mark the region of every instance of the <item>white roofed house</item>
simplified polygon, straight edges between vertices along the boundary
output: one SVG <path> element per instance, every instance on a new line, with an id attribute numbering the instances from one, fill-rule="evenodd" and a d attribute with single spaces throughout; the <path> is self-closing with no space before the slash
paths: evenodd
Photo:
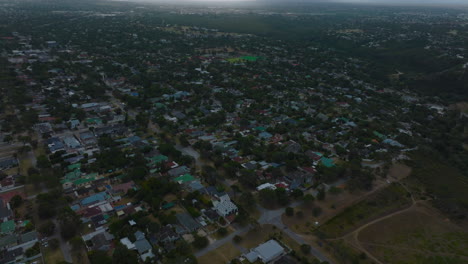
<path id="1" fill-rule="evenodd" d="M 224 196 L 219 197 L 219 199 L 215 199 L 213 202 L 214 207 L 213 207 L 220 216 L 227 217 L 231 215 L 237 215 L 238 211 L 238 209 L 236 205 L 231 201 L 229 195 L 227 194 L 222 195 Z"/>
<path id="2" fill-rule="evenodd" d="M 279 244 L 276 240 L 270 240 L 266 242 L 253 249 L 248 253 L 244 255 L 250 263 L 256 263 L 257 259 L 264 263 L 273 263 L 281 257 L 287 253 L 285 248 Z"/>

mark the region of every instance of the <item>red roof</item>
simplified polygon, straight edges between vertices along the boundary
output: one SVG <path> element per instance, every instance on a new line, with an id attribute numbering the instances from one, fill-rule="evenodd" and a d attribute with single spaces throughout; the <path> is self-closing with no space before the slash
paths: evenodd
<path id="1" fill-rule="evenodd" d="M 132 181 L 129 182 L 116 185 L 113 186 L 112 189 L 117 192 L 122 192 L 127 193 L 128 190 L 134 187 L 134 182 Z"/>
<path id="2" fill-rule="evenodd" d="M 278 188 L 284 188 L 284 189 L 288 188 L 288 185 L 284 183 L 280 182 L 282 183 L 278 183 L 274 185 Z"/>
<path id="3" fill-rule="evenodd" d="M 314 168 L 310 167 L 302 167 L 303 170 L 308 172 L 314 174 L 317 172 Z"/>
<path id="4" fill-rule="evenodd" d="M 9 202 L 13 196 L 14 197 L 15 195 L 19 195 L 24 199 L 26 199 L 26 195 L 22 192 L 16 190 L 12 191 L 3 193 L 0 194 L 0 198 L 5 202 Z"/>

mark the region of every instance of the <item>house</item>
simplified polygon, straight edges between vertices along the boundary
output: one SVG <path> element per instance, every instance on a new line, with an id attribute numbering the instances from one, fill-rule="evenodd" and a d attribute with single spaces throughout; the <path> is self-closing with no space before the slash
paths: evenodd
<path id="1" fill-rule="evenodd" d="M 286 147 L 285 147 L 284 151 L 290 153 L 296 153 L 296 154 L 300 152 L 302 148 L 300 144 L 294 141 L 291 140 L 285 143 Z"/>
<path id="2" fill-rule="evenodd" d="M 192 175 L 188 174 L 183 174 L 185 175 L 182 175 L 173 179 L 175 181 L 179 183 L 180 184 L 189 183 L 195 180 L 195 179 Z"/>
<path id="3" fill-rule="evenodd" d="M 64 150 L 65 146 L 59 138 L 55 137 L 51 138 L 50 137 L 47 141 L 47 145 L 49 149 L 52 153 L 56 153 L 55 152 Z"/>
<path id="4" fill-rule="evenodd" d="M 134 250 L 138 251 L 138 253 L 142 261 L 146 261 L 148 259 L 154 258 L 155 256 L 152 252 L 152 247 L 151 245 L 145 237 L 144 233 L 140 231 L 138 231 L 134 233 L 136 240 L 135 242 L 131 242 L 127 237 L 121 239 L 120 242 L 124 245 L 130 250 Z"/>
<path id="5" fill-rule="evenodd" d="M 197 230 L 202 226 L 197 222 L 187 213 L 180 213 L 175 215 L 179 223 L 189 232 L 193 232 Z"/>
<path id="6" fill-rule="evenodd" d="M 123 183 L 110 187 L 113 194 L 126 194 L 130 189 L 134 189 L 135 187 L 135 183 L 132 181 L 130 181 L 126 183 Z"/>
<path id="7" fill-rule="evenodd" d="M 3 234 L 10 234 L 14 232 L 16 228 L 16 224 L 15 224 L 14 220 L 10 220 L 5 222 L 4 222 L 0 224 L 0 232 Z"/>
<path id="8" fill-rule="evenodd" d="M 12 212 L 10 207 L 8 203 L 6 203 L 1 197 L 0 200 L 0 220 L 1 222 L 5 222 L 9 220 L 12 216 Z"/>
<path id="9" fill-rule="evenodd" d="M 276 190 L 276 186 L 270 183 L 266 183 L 262 184 L 256 187 L 257 191 L 262 191 L 260 190 L 267 189 Z"/>
<path id="10" fill-rule="evenodd" d="M 244 255 L 250 263 L 253 263 L 259 260 L 264 263 L 272 263 L 276 260 L 280 258 L 282 256 L 286 254 L 286 250 L 275 240 L 270 240 L 266 242 L 253 249 L 248 253 Z"/>
<path id="11" fill-rule="evenodd" d="M 237 214 L 238 210 L 237 206 L 231 201 L 229 196 L 230 195 L 226 194 L 219 198 L 219 200 L 214 200 L 213 203 L 214 207 L 212 208 L 221 216 L 226 217 L 230 215 Z"/>
<path id="12" fill-rule="evenodd" d="M 77 139 L 73 136 L 66 136 L 68 137 L 64 137 L 63 142 L 64 140 L 65 145 L 69 148 L 74 149 L 81 147 L 81 145 Z"/>
<path id="13" fill-rule="evenodd" d="M 187 166 L 183 165 L 185 166 L 180 166 L 176 168 L 172 169 L 167 172 L 169 176 L 173 177 L 177 177 L 185 174 L 191 171 L 190 170 Z"/>
<path id="14" fill-rule="evenodd" d="M 10 158 L 1 159 L 0 162 L 0 170 L 5 170 L 19 166 L 18 165 L 18 160 L 14 157 L 8 157 Z"/>
<path id="15" fill-rule="evenodd" d="M 106 200 L 108 196 L 106 192 L 100 192 L 102 193 L 98 193 L 85 198 L 81 201 L 81 205 L 83 206 L 87 206 L 92 204 Z"/>
<path id="16" fill-rule="evenodd" d="M 13 263 L 19 263 L 20 260 L 23 259 L 24 250 L 22 247 L 18 247 L 10 250 L 4 250 L 0 252 L 0 263 L 8 263 L 6 264 Z"/>
<path id="17" fill-rule="evenodd" d="M 96 145 L 98 141 L 97 140 L 93 133 L 89 131 L 87 131 L 79 134 L 80 139 L 83 144 L 87 146 L 94 145 Z"/>
<path id="18" fill-rule="evenodd" d="M 173 226 L 169 224 L 168 225 L 161 227 L 159 231 L 154 235 L 152 237 L 151 242 L 153 242 L 153 244 L 160 243 L 172 242 L 178 240 L 180 237 L 175 231 Z"/>

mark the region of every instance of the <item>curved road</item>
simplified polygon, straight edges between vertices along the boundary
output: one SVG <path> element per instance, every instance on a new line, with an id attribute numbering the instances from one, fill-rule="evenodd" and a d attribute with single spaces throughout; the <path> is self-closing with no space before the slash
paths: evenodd
<path id="1" fill-rule="evenodd" d="M 285 208 L 282 208 L 274 210 L 269 210 L 257 205 L 257 206 L 261 213 L 261 217 L 259 218 L 258 223 L 262 225 L 265 224 L 269 224 L 273 225 L 282 230 L 299 244 L 309 244 L 301 236 L 294 232 L 289 229 L 282 221 L 281 217 L 284 212 Z M 195 257 L 200 257 L 206 254 L 211 251 L 216 249 L 229 242 L 237 235 L 240 235 L 249 231 L 254 227 L 250 225 L 239 229 L 225 237 L 212 243 L 207 247 L 195 253 Z M 322 253 L 316 248 L 311 246 L 311 254 L 315 256 L 318 260 L 322 261 L 326 261 L 331 264 L 334 263 L 329 259 Z M 297 207 L 302 203 L 300 202 L 295 202 L 290 205 L 292 207 Z"/>

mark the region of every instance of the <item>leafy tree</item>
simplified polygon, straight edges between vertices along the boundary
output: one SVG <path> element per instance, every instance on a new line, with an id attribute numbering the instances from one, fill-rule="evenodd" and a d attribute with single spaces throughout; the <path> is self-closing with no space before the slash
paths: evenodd
<path id="1" fill-rule="evenodd" d="M 222 237 L 226 236 L 228 232 L 226 228 L 222 227 L 218 229 L 217 232 L 221 237 Z"/>
<path id="2" fill-rule="evenodd" d="M 112 258 L 108 256 L 106 252 L 97 250 L 99 251 L 92 251 L 88 252 L 88 257 L 91 264 L 112 264 Z"/>
<path id="3" fill-rule="evenodd" d="M 48 158 L 44 155 L 41 155 L 37 157 L 37 167 L 42 168 L 47 168 L 51 167 L 51 164 Z"/>
<path id="4" fill-rule="evenodd" d="M 203 237 L 196 235 L 195 236 L 193 243 L 192 243 L 194 247 L 198 249 L 202 249 L 208 246 L 209 242 L 207 238 L 205 237 Z"/>
<path id="5" fill-rule="evenodd" d="M 50 236 L 54 234 L 55 228 L 56 227 L 54 223 L 50 220 L 44 223 L 39 226 L 38 230 L 42 235 L 46 236 Z"/>
<path id="6" fill-rule="evenodd" d="M 321 187 L 318 191 L 317 198 L 319 200 L 324 200 L 326 195 L 326 193 L 324 189 L 322 188 Z"/>
<path id="7" fill-rule="evenodd" d="M 290 217 L 294 215 L 294 208 L 290 207 L 286 207 L 285 211 L 286 215 Z"/>
<path id="8" fill-rule="evenodd" d="M 234 243 L 239 244 L 241 241 L 242 243 L 243 238 L 241 236 L 237 235 L 236 234 L 233 238 Z"/>
<path id="9" fill-rule="evenodd" d="M 16 195 L 12 197 L 10 201 L 10 206 L 11 204 L 12 209 L 15 209 L 21 206 L 23 202 L 23 198 L 19 195 Z"/>
<path id="10" fill-rule="evenodd" d="M 314 207 L 312 211 L 312 212 L 314 216 L 315 217 L 316 217 L 320 216 L 322 212 L 322 208 L 318 207 Z"/>
<path id="11" fill-rule="evenodd" d="M 112 256 L 112 264 L 138 264 L 139 262 L 138 257 L 136 252 L 131 250 L 127 249 L 127 247 L 119 243 L 116 247 Z"/>
<path id="12" fill-rule="evenodd" d="M 307 244 L 302 244 L 300 247 L 301 252 L 305 254 L 309 254 L 311 250 L 311 246 Z"/>

